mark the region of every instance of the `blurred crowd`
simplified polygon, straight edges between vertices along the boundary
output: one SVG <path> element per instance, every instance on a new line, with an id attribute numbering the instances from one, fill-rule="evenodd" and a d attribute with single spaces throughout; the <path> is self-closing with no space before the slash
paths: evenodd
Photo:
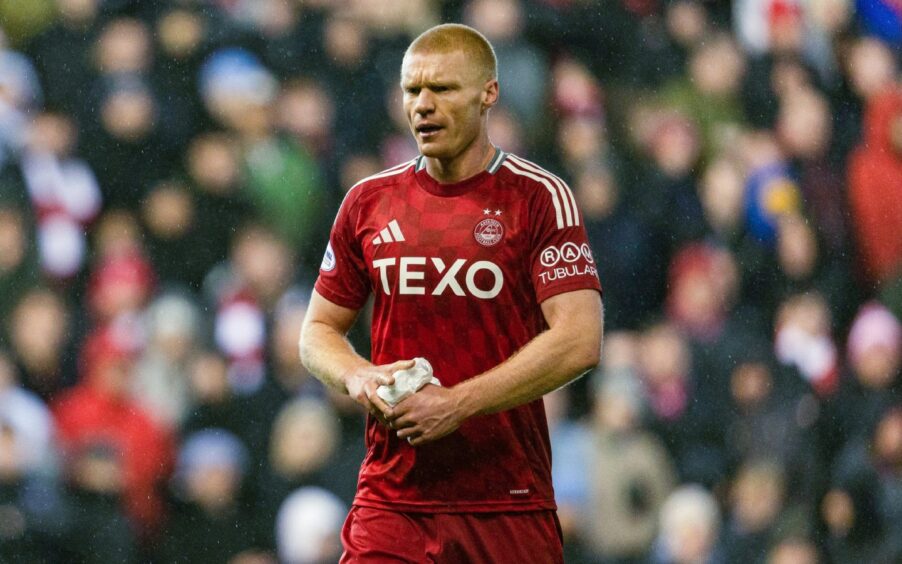
<path id="1" fill-rule="evenodd" d="M 601 368 L 546 398 L 554 448 L 554 476 L 569 563 L 902 562 L 902 40 L 902 5 L 896 0 L 255 0 L 0 0 L 0 562 L 224 562 L 243 564 L 331 562 L 341 552 L 337 533 L 353 496 L 363 445 L 364 415 L 353 403 L 323 388 L 299 363 L 296 340 L 332 220 L 345 190 L 361 178 L 415 156 L 396 88 L 401 57 L 411 38 L 434 23 L 457 20 L 477 27 L 494 43 L 500 61 L 501 103 L 490 116 L 492 142 L 562 174 L 580 202 L 605 291 L 606 337 Z M 360 351 L 369 350 L 365 318 L 352 336 Z"/>

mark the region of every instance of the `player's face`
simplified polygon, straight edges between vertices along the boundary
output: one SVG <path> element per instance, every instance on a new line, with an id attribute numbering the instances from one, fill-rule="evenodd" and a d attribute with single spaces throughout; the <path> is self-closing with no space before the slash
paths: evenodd
<path id="1" fill-rule="evenodd" d="M 481 135 L 486 135 L 486 113 L 497 98 L 497 80 L 486 80 L 461 50 L 448 53 L 414 53 L 406 55 L 402 64 L 401 83 L 405 113 L 419 149 L 424 156 L 447 160 L 455 159 L 466 152 Z"/>

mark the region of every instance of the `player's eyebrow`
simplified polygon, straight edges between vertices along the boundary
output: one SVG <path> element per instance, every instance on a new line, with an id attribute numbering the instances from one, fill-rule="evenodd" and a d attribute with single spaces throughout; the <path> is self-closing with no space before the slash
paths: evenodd
<path id="1" fill-rule="evenodd" d="M 431 90 L 444 89 L 455 89 L 460 87 L 460 81 L 450 80 L 430 80 L 420 81 L 410 81 L 408 82 L 404 80 L 401 81 L 401 86 L 403 90 L 420 89 L 426 88 Z"/>

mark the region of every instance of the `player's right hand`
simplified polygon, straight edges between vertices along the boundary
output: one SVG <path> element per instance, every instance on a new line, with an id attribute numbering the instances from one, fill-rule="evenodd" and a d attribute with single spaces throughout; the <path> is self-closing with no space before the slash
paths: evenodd
<path id="1" fill-rule="evenodd" d="M 393 409 L 377 393 L 378 387 L 382 385 L 392 385 L 394 381 L 393 374 L 400 370 L 405 370 L 414 366 L 415 361 L 411 359 L 378 366 L 372 365 L 361 367 L 348 374 L 345 378 L 345 386 L 349 396 L 366 409 L 381 422 L 388 427 L 388 420 L 393 416 Z"/>

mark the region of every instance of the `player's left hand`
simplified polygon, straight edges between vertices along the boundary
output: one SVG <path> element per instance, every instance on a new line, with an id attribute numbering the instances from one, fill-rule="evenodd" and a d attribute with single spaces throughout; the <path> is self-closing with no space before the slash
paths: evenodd
<path id="1" fill-rule="evenodd" d="M 413 446 L 418 446 L 441 438 L 455 431 L 466 417 L 462 412 L 453 389 L 432 385 L 426 385 L 416 393 L 403 400 L 394 408 L 390 422 L 392 428 L 397 430 L 397 436 Z"/>

